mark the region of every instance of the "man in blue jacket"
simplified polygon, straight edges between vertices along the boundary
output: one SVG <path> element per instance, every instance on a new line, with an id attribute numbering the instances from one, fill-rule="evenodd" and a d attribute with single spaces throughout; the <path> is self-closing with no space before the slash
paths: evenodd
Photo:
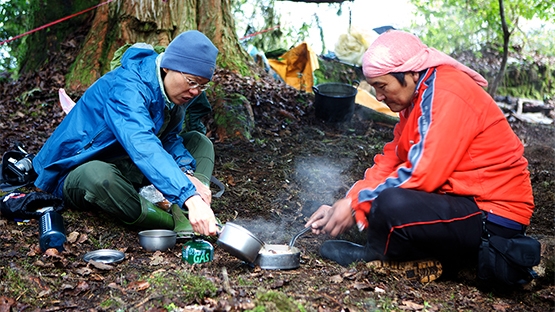
<path id="1" fill-rule="evenodd" d="M 163 53 L 159 54 L 148 44 L 136 44 L 126 50 L 121 59 L 121 65 L 103 76 L 88 89 L 48 140 L 33 160 L 34 168 L 38 175 L 35 185 L 42 190 L 63 198 L 67 206 L 81 209 L 104 210 L 128 224 L 144 228 L 163 228 L 174 229 L 175 223 L 171 214 L 157 207 L 138 194 L 138 188 L 152 183 L 174 207 L 180 207 L 188 212 L 188 217 L 194 231 L 204 235 L 215 235 L 217 230 L 215 215 L 210 207 L 211 195 L 208 182 L 213 170 L 214 153 L 212 142 L 201 133 L 194 131 L 181 134 L 187 108 L 196 101 L 207 87 L 215 69 L 218 50 L 206 36 L 197 31 L 186 31 L 175 38 Z"/>

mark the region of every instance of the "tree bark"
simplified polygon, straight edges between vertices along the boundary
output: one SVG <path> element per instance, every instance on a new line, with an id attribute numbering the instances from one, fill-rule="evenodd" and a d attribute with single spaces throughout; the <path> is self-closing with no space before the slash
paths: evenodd
<path id="1" fill-rule="evenodd" d="M 31 34 L 21 39 L 23 41 L 18 46 L 18 53 L 19 73 L 23 74 L 38 71 L 48 60 L 49 55 L 60 52 L 60 44 L 65 41 L 68 36 L 72 36 L 75 31 L 93 15 L 89 12 L 76 16 L 72 18 Z M 75 3 L 68 5 L 68 0 L 51 0 L 47 1 L 35 0 L 31 0 L 29 6 L 29 25 L 24 25 L 27 29 L 31 30 L 58 20 L 62 18 L 96 5 L 98 0 L 71 1 Z"/>
<path id="2" fill-rule="evenodd" d="M 184 31 L 192 29 L 196 29 L 202 32 L 210 38 L 220 51 L 218 58 L 218 67 L 239 71 L 245 75 L 251 74 L 246 64 L 249 57 L 239 44 L 231 11 L 230 0 L 191 0 L 179 1 L 157 0 L 118 0 L 106 6 L 99 7 L 96 12 L 91 29 L 74 66 L 67 77 L 66 84 L 68 89 L 75 91 L 83 90 L 109 70 L 110 61 L 117 49 L 127 43 L 145 42 L 154 45 L 167 46 L 171 40 Z"/>
<path id="3" fill-rule="evenodd" d="M 504 5 L 503 0 L 498 0 L 499 4 L 500 16 L 502 26 L 503 34 L 503 53 L 499 71 L 495 77 L 493 82 L 489 85 L 487 90 L 490 95 L 494 97 L 499 85 L 503 79 L 505 71 L 508 58 L 509 48 L 509 44 L 511 33 L 508 29 L 504 9 Z"/>

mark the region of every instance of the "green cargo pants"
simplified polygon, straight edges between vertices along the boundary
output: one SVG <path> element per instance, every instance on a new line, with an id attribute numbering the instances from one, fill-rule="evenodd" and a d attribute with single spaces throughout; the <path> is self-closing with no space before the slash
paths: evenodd
<path id="1" fill-rule="evenodd" d="M 89 210 L 94 211 L 100 209 L 112 215 L 126 223 L 133 223 L 141 216 L 142 208 L 141 199 L 138 193 L 138 188 L 150 184 L 131 160 L 127 157 L 113 162 L 107 162 L 95 160 L 82 164 L 70 172 L 64 183 L 63 194 L 65 202 L 72 208 Z M 201 182 L 209 185 L 214 166 L 214 150 L 212 142 L 204 135 L 199 132 L 191 131 L 182 135 L 184 140 L 183 144 L 196 160 L 197 164 L 195 175 Z"/>

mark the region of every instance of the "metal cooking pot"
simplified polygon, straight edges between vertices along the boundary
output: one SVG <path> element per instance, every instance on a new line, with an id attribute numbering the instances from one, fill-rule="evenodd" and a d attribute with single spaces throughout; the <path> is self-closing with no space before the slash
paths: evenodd
<path id="1" fill-rule="evenodd" d="M 259 239 L 246 229 L 238 225 L 231 222 L 227 222 L 220 233 L 217 242 L 218 245 L 232 255 L 240 259 L 249 263 L 253 263 L 257 257 L 259 252 L 264 245 L 264 242 Z"/>
<path id="2" fill-rule="evenodd" d="M 259 266 L 263 269 L 279 269 L 277 270 L 295 269 L 300 266 L 300 250 L 296 247 L 283 244 L 266 244 L 260 251 L 256 260 L 255 264 Z"/>
<path id="3" fill-rule="evenodd" d="M 288 245 L 276 245 L 266 244 L 260 251 L 255 263 L 263 269 L 294 269 L 300 267 L 300 250 L 296 247 L 293 246 L 297 238 L 312 229 L 311 227 L 306 227 L 296 234 L 290 241 Z"/>

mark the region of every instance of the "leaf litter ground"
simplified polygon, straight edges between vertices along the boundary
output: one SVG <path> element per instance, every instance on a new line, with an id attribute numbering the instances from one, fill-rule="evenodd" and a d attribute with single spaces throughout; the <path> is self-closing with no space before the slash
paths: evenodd
<path id="1" fill-rule="evenodd" d="M 305 234 L 295 244 L 302 251 L 300 268 L 293 270 L 263 270 L 232 257 L 215 244 L 215 239 L 209 239 L 215 247 L 214 261 L 192 266 L 181 261 L 181 240 L 173 249 L 163 252 L 145 252 L 138 244 L 138 230 L 126 227 L 101 212 L 66 210 L 63 214 L 68 235 L 65 251 L 41 253 L 38 246 L 38 222 L 18 223 L 0 218 L 0 311 L 73 311 L 84 310 L 161 311 L 181 308 L 185 311 L 241 311 L 264 307 L 265 311 L 542 311 L 553 310 L 555 299 L 554 274 L 555 130 L 553 126 L 534 125 L 511 121 L 513 128 L 525 144 L 537 206 L 528 233 L 540 239 L 543 245 L 542 263 L 538 270 L 542 276 L 528 286 L 511 289 L 488 288 L 476 279 L 472 267 L 429 283 L 407 280 L 393 272 L 374 270 L 363 264 L 345 268 L 320 258 L 317 253 L 320 243 L 330 237 Z M 392 126 L 366 119 L 364 111 L 358 108 L 350 123 L 327 124 L 314 118 L 313 98 L 269 79 L 257 81 L 237 77 L 230 73 L 220 72 L 215 80 L 229 90 L 241 91 L 251 104 L 255 121 L 252 141 L 217 137 L 213 120 L 206 120 L 216 149 L 215 176 L 227 186 L 223 197 L 214 200 L 213 208 L 222 222 L 232 221 L 246 227 L 266 243 L 284 244 L 303 227 L 307 217 L 322 204 L 329 204 L 341 197 L 372 163 L 373 156 L 392 138 Z M 48 70 L 35 77 L 23 77 L 16 82 L 3 82 L 0 104 L 2 138 L 0 153 L 12 149 L 16 141 L 23 143 L 29 152 L 36 152 L 64 116 L 57 102 L 57 89 L 64 86 L 57 76 Z M 126 259 L 116 264 L 88 263 L 82 260 L 85 253 L 104 248 L 122 250 Z M 364 241 L 364 234 L 353 230 L 340 237 L 359 242 Z"/>

